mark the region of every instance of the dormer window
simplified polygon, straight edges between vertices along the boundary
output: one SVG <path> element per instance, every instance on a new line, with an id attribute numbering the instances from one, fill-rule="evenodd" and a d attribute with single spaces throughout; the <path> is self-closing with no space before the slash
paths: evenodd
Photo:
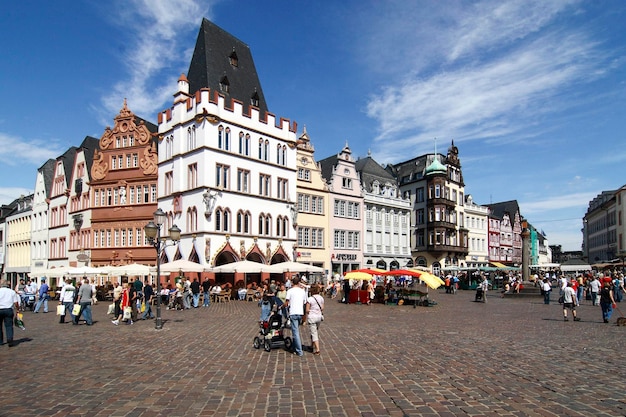
<path id="1" fill-rule="evenodd" d="M 228 93 L 229 91 L 229 85 L 230 85 L 227 77 L 225 76 L 224 75 L 220 81 L 220 90 L 225 93 Z"/>
<path id="2" fill-rule="evenodd" d="M 230 65 L 234 67 L 238 67 L 238 58 L 236 53 L 234 49 L 233 49 L 232 53 L 229 55 L 229 59 Z"/>
<path id="3" fill-rule="evenodd" d="M 250 102 L 251 105 L 257 107 L 259 107 L 259 96 L 257 91 L 255 91 L 251 97 Z"/>

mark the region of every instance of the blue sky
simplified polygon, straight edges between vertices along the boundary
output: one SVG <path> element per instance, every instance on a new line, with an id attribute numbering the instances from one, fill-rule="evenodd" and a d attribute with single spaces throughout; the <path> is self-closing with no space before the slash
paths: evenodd
<path id="1" fill-rule="evenodd" d="M 550 244 L 561 244 L 565 250 L 580 250 L 582 219 L 589 201 L 603 190 L 616 189 L 626 183 L 626 71 L 626 1 L 366 1 L 317 2 L 276 0 L 269 2 L 233 0 L 208 1 L 120 0 L 108 1 L 25 1 L 6 4 L 0 17 L 1 52 L 0 79 L 0 204 L 34 190 L 36 168 L 89 136 L 100 137 L 127 98 L 130 110 L 154 123 L 158 112 L 169 107 L 178 77 L 187 70 L 202 16 L 206 17 L 250 45 L 270 111 L 306 127 L 319 160 L 336 153 L 348 142 L 355 156 L 366 156 L 369 150 L 379 163 L 397 162 L 433 151 L 436 137 L 438 151 L 445 153 L 452 139 L 459 148 L 466 189 L 479 205 L 517 199 L 523 216 L 547 234 Z"/>

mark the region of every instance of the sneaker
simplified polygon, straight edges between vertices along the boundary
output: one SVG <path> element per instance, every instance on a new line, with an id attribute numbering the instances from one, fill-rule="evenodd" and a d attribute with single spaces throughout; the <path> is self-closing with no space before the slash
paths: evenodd
<path id="1" fill-rule="evenodd" d="M 580 321 L 581 319 L 577 317 L 574 317 L 573 320 L 576 321 Z"/>
<path id="2" fill-rule="evenodd" d="M 117 325 L 115 326 L 119 325 L 119 320 L 112 320 L 112 322 L 111 320 L 112 324 Z"/>

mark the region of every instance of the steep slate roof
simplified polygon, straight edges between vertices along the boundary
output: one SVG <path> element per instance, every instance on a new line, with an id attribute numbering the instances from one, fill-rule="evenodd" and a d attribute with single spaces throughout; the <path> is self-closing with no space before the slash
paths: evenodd
<path id="1" fill-rule="evenodd" d="M 202 88 L 209 88 L 213 91 L 219 92 L 225 96 L 227 104 L 233 99 L 241 101 L 245 110 L 249 108 L 252 96 L 256 93 L 258 100 L 258 108 L 263 116 L 268 110 L 249 46 L 205 18 L 203 18 L 187 76 L 189 84 L 189 91 L 192 95 Z M 220 83 L 223 77 L 227 77 L 229 85 L 228 93 L 220 89 Z M 231 65 L 230 59 L 234 52 L 238 61 L 236 66 Z"/>
<path id="2" fill-rule="evenodd" d="M 372 192 L 374 181 L 378 180 L 381 185 L 387 183 L 396 184 L 396 181 L 394 177 L 372 158 L 368 154 L 367 158 L 363 158 L 356 161 L 355 166 L 356 170 L 360 172 L 362 188 L 368 192 Z"/>
<path id="3" fill-rule="evenodd" d="M 50 194 L 51 192 L 54 174 L 54 169 L 57 161 L 53 159 L 49 159 L 38 169 L 42 174 L 44 181 L 45 190 L 46 194 L 46 198 L 50 198 Z"/>
<path id="4" fill-rule="evenodd" d="M 93 161 L 94 152 L 99 146 L 99 139 L 90 136 L 86 136 L 80 146 L 84 151 L 84 155 L 86 166 L 86 172 L 91 173 L 91 168 Z"/>
<path id="5" fill-rule="evenodd" d="M 503 202 L 484 205 L 490 209 L 490 214 L 495 217 L 500 219 L 504 218 L 505 214 L 508 214 L 510 221 L 511 225 L 514 224 L 515 218 L 514 216 L 516 212 L 519 212 L 519 206 L 517 200 L 512 200 Z M 521 218 L 521 212 L 520 215 Z"/>
<path id="6" fill-rule="evenodd" d="M 77 149 L 75 146 L 71 146 L 67 151 L 56 159 L 62 161 L 64 169 L 65 179 L 65 188 L 69 188 L 69 182 L 72 178 L 72 174 L 74 162 L 75 157 Z"/>
<path id="7" fill-rule="evenodd" d="M 321 170 L 321 174 L 324 180 L 328 183 L 330 183 L 333 173 L 334 167 L 337 165 L 338 157 L 337 155 L 333 155 L 322 160 L 318 161 Z"/>

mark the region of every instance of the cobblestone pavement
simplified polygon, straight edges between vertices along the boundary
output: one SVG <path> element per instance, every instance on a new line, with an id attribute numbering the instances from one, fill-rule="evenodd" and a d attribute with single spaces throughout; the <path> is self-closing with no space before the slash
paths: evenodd
<path id="1" fill-rule="evenodd" d="M 328 299 L 321 331 L 322 355 L 296 356 L 278 348 L 268 352 L 252 348 L 260 310 L 254 302 L 237 301 L 184 311 L 163 310 L 164 330 L 155 330 L 153 321 L 140 321 L 135 324 L 114 326 L 106 314 L 107 302 L 94 306 L 94 326 L 59 324 L 52 303 L 50 314 L 25 313 L 26 331 L 16 330 L 17 347 L 0 346 L 0 416 L 409 416 L 626 416 L 626 366 L 624 362 L 625 327 L 602 323 L 601 310 L 586 303 L 578 309 L 581 322 L 564 322 L 559 304 L 544 305 L 541 298 L 503 299 L 491 292 L 487 304 L 473 302 L 474 293 L 465 290 L 453 295 L 440 291 L 430 297 L 439 303 L 433 307 L 344 305 Z"/>

